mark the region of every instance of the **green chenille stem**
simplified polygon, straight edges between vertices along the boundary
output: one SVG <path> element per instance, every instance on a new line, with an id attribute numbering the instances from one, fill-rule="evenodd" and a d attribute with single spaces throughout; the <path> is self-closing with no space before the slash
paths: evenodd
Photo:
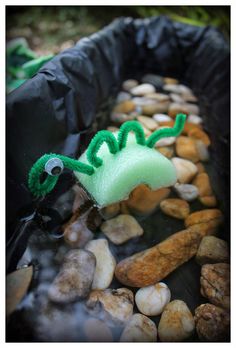
<path id="1" fill-rule="evenodd" d="M 47 175 L 46 179 L 41 184 L 40 179 L 42 174 L 45 170 L 45 165 L 49 159 L 54 158 L 59 158 L 63 163 L 64 167 L 76 171 L 86 174 L 91 176 L 94 172 L 94 168 L 91 166 L 83 163 L 71 158 L 62 155 L 52 154 L 46 154 L 38 159 L 32 167 L 29 173 L 28 181 L 28 185 L 30 190 L 36 197 L 43 196 L 50 192 L 55 186 L 58 180 L 59 176 L 55 176 Z"/>
<path id="2" fill-rule="evenodd" d="M 118 143 L 114 135 L 110 132 L 106 130 L 102 130 L 97 133 L 93 138 L 90 143 L 87 150 L 87 158 L 91 165 L 92 165 L 97 168 L 101 166 L 103 162 L 101 158 L 97 157 L 97 153 L 104 142 L 106 142 L 109 149 L 110 153 L 114 154 L 118 152 L 119 148 Z"/>
<path id="3" fill-rule="evenodd" d="M 179 114 L 177 115 L 176 116 L 176 120 L 173 128 L 164 128 L 157 130 L 150 135 L 146 142 L 146 146 L 153 148 L 158 140 L 165 137 L 175 137 L 181 134 L 182 130 L 183 130 L 186 119 L 186 115 L 184 114 Z"/>
<path id="4" fill-rule="evenodd" d="M 138 121 L 127 121 L 121 126 L 118 135 L 118 141 L 120 150 L 122 150 L 126 146 L 128 135 L 129 132 L 132 131 L 135 133 L 136 140 L 138 144 L 143 145 L 145 145 L 145 136 L 143 128 Z"/>

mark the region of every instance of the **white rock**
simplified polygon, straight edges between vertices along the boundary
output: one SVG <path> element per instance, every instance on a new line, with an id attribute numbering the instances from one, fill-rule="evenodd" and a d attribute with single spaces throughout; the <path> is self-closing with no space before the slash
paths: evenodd
<path id="1" fill-rule="evenodd" d="M 89 319 L 85 321 L 84 326 L 83 328 L 88 342 L 112 342 L 113 338 L 112 333 L 110 329 L 106 324 L 106 323 L 101 320 L 94 318 L 89 318 Z"/>
<path id="2" fill-rule="evenodd" d="M 169 116 L 165 114 L 154 114 L 152 117 L 153 119 L 159 123 L 160 122 L 167 122 L 172 121 L 172 118 Z"/>
<path id="3" fill-rule="evenodd" d="M 171 93 L 170 96 L 173 102 L 178 103 L 183 103 L 185 102 L 183 98 L 178 94 L 174 93 Z"/>
<path id="4" fill-rule="evenodd" d="M 140 96 L 152 93 L 155 93 L 155 87 L 153 85 L 146 83 L 142 84 L 141 84 L 131 89 L 130 91 L 133 95 Z"/>
<path id="5" fill-rule="evenodd" d="M 203 121 L 201 117 L 197 115 L 191 114 L 190 114 L 187 119 L 187 122 L 199 125 L 202 124 Z"/>
<path id="6" fill-rule="evenodd" d="M 192 95 L 193 93 L 192 89 L 189 88 L 189 87 L 182 84 L 177 85 L 179 86 L 179 89 L 181 94 L 185 94 L 188 95 L 186 94 Z"/>
<path id="7" fill-rule="evenodd" d="M 176 169 L 177 177 L 178 182 L 183 184 L 188 183 L 192 180 L 195 175 L 197 174 L 198 170 L 197 166 L 190 161 L 188 160 L 177 157 L 173 157 L 171 160 Z"/>
<path id="8" fill-rule="evenodd" d="M 158 125 L 158 124 L 154 119 L 150 117 L 144 116 L 140 115 L 142 116 L 138 116 L 137 119 L 141 124 L 151 131 L 153 131 L 157 129 Z"/>
<path id="9" fill-rule="evenodd" d="M 114 257 L 110 251 L 107 240 L 105 239 L 96 239 L 98 240 L 93 240 L 87 243 L 85 247 L 86 250 L 88 250 L 93 253 L 96 258 L 96 266 L 93 280 L 92 285 L 92 289 L 105 289 L 109 286 L 112 281 L 116 265 L 116 261 Z"/>
<path id="10" fill-rule="evenodd" d="M 163 90 L 165 90 L 165 91 L 177 94 L 181 94 L 182 93 L 181 90 L 180 85 L 176 84 L 167 84 L 163 86 Z"/>
<path id="11" fill-rule="evenodd" d="M 200 160 L 204 162 L 209 161 L 209 157 L 210 157 L 209 153 L 208 148 L 203 142 L 204 141 L 198 140 L 196 140 L 195 143 L 196 147 Z"/>
<path id="12" fill-rule="evenodd" d="M 174 144 L 176 140 L 176 137 L 166 137 L 161 139 L 156 142 L 155 147 L 162 147 L 169 146 Z M 164 128 L 169 128 L 171 127 L 163 126 L 161 127 L 159 127 L 158 130 Z"/>
<path id="13" fill-rule="evenodd" d="M 183 341 L 188 338 L 193 334 L 195 328 L 195 324 L 194 319 L 190 311 L 185 302 L 178 300 L 174 300 L 168 304 L 162 314 L 158 327 L 158 334 L 161 341 L 166 342 L 174 342 Z"/>
<path id="14" fill-rule="evenodd" d="M 130 90 L 138 85 L 138 81 L 133 79 L 129 79 L 125 81 L 124 81 L 122 85 L 122 89 L 126 91 L 130 91 Z"/>
<path id="15" fill-rule="evenodd" d="M 136 304 L 140 312 L 148 316 L 153 316 L 161 314 L 167 304 L 170 301 L 171 295 L 170 291 L 167 285 L 161 282 L 154 285 L 149 286 L 141 288 L 136 292 L 135 299 Z"/>
<path id="16" fill-rule="evenodd" d="M 198 188 L 194 185 L 188 184 L 182 184 L 176 183 L 174 186 L 174 188 L 176 191 L 179 197 L 185 200 L 190 202 L 194 200 L 199 196 L 199 192 Z"/>
<path id="17" fill-rule="evenodd" d="M 137 107 L 148 105 L 155 105 L 156 103 L 156 101 L 155 100 L 143 97 L 136 97 L 132 99 L 133 102 L 136 106 Z"/>
<path id="18" fill-rule="evenodd" d="M 132 238 L 143 235 L 143 230 L 142 228 L 134 217 L 130 215 L 126 214 L 121 214 L 114 218 L 106 221 L 100 226 L 101 230 L 106 236 L 108 238 L 115 244 L 119 245 L 127 241 Z"/>
<path id="19" fill-rule="evenodd" d="M 121 343 L 122 342 L 156 342 L 157 340 L 157 331 L 155 323 L 147 317 L 141 314 L 134 314 L 131 318 L 128 323 L 124 329 L 120 338 Z"/>

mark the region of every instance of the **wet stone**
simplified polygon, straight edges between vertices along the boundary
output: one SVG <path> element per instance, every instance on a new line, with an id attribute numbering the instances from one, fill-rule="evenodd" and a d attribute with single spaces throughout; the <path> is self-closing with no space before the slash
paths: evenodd
<path id="1" fill-rule="evenodd" d="M 130 319 L 128 323 L 125 327 L 120 338 L 121 343 L 122 342 L 156 342 L 157 340 L 157 331 L 155 323 L 147 317 L 141 314 L 134 314 Z"/>
<path id="2" fill-rule="evenodd" d="M 216 263 L 227 262 L 229 259 L 229 250 L 227 242 L 214 236 L 207 236 L 202 239 L 202 240 L 199 246 L 198 251 L 196 255 L 196 261 L 201 265 L 205 264 Z"/>
<path id="3" fill-rule="evenodd" d="M 196 186 L 189 184 L 182 184 L 176 183 L 174 186 L 174 188 L 178 196 L 184 200 L 191 202 L 198 198 L 199 194 L 198 188 Z"/>
<path id="4" fill-rule="evenodd" d="M 51 285 L 48 292 L 49 299 L 54 302 L 65 303 L 72 302 L 79 299 L 84 298 L 88 295 L 91 288 L 95 270 L 96 260 L 95 256 L 91 252 L 80 249 L 75 249 L 68 252 L 65 257 L 61 269 Z"/>

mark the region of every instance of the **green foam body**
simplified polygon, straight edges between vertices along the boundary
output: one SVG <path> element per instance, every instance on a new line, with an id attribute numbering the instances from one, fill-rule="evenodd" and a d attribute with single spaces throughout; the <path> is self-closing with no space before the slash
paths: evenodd
<path id="1" fill-rule="evenodd" d="M 93 198 L 97 203 L 101 207 L 126 199 L 134 188 L 140 184 L 146 184 L 153 190 L 164 187 L 170 186 L 176 183 L 177 178 L 175 168 L 170 160 L 164 156 L 155 149 L 137 144 L 134 136 L 131 132 L 128 136 L 127 144 L 125 148 L 115 154 L 111 154 L 108 149 L 106 143 L 103 143 L 97 154 L 104 162 L 100 167 L 95 169 L 95 173 L 91 176 L 78 172 L 74 172 L 79 181 L 86 190 Z M 89 163 L 87 159 L 85 151 L 78 160 L 84 163 Z M 117 139 L 117 133 L 114 133 L 114 134 Z"/>

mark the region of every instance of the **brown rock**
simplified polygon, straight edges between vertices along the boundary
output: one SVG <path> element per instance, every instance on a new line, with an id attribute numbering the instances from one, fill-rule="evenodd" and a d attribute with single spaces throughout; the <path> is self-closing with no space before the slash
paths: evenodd
<path id="1" fill-rule="evenodd" d="M 202 266 L 201 273 L 200 284 L 201 282 L 201 292 L 202 296 L 207 297 L 210 302 L 218 306 L 228 309 L 230 308 L 230 269 L 229 264 L 225 263 L 219 263 L 215 264 L 206 264 Z"/>
<path id="2" fill-rule="evenodd" d="M 221 211 L 218 209 L 207 209 L 199 211 L 198 211 L 191 214 L 185 219 L 185 226 L 188 227 L 192 226 L 193 225 L 203 223 L 207 223 L 212 225 L 212 227 L 217 227 L 221 224 L 223 220 L 223 216 Z"/>
<path id="3" fill-rule="evenodd" d="M 115 274 L 117 279 L 123 284 L 134 287 L 142 287 L 154 284 L 160 281 L 182 264 L 187 261 L 196 254 L 198 247 L 203 236 L 207 235 L 211 230 L 207 224 L 202 223 L 191 227 L 187 229 L 174 234 L 162 242 L 153 247 L 133 255 L 121 261 L 116 267 Z"/>
<path id="4" fill-rule="evenodd" d="M 194 317 L 196 325 L 196 329 L 199 339 L 202 341 L 216 342 L 227 341 L 229 340 L 230 330 L 230 317 L 229 313 L 225 310 L 212 304 L 207 303 L 201 305 L 195 309 L 195 317 Z"/>
<path id="5" fill-rule="evenodd" d="M 189 215 L 190 209 L 189 205 L 186 201 L 179 199 L 170 198 L 164 200 L 160 203 L 160 207 L 163 212 L 168 215 L 175 218 L 180 219 L 184 219 Z"/>
<path id="6" fill-rule="evenodd" d="M 135 105 L 132 100 L 127 100 L 121 103 L 117 104 L 113 110 L 113 113 L 125 113 L 123 114 L 129 113 L 135 110 Z"/>
<path id="7" fill-rule="evenodd" d="M 146 316 L 138 313 L 134 314 L 128 322 L 124 329 L 120 338 L 121 343 L 122 342 L 156 342 L 157 340 L 157 329 L 155 323 Z"/>
<path id="8" fill-rule="evenodd" d="M 211 142 L 209 136 L 204 131 L 199 128 L 195 127 L 196 128 L 191 129 L 188 133 L 189 136 L 195 139 L 200 140 L 207 146 L 209 146 Z"/>
<path id="9" fill-rule="evenodd" d="M 164 80 L 164 84 L 171 84 L 176 85 L 180 82 L 178 80 L 173 78 L 167 77 L 165 77 Z"/>
<path id="10" fill-rule="evenodd" d="M 151 99 L 156 100 L 159 102 L 169 101 L 170 99 L 169 95 L 161 93 L 149 93 L 151 94 L 147 94 L 146 97 Z"/>
<path id="11" fill-rule="evenodd" d="M 176 152 L 178 156 L 192 161 L 194 163 L 199 161 L 199 157 L 198 152 L 195 145 L 195 141 L 192 139 L 188 137 L 184 136 L 179 136 L 176 140 Z"/>
<path id="12" fill-rule="evenodd" d="M 109 321 L 109 325 L 124 325 L 131 317 L 133 313 L 134 297 L 132 291 L 128 289 L 124 288 L 117 289 L 95 290 L 91 292 L 87 301 L 86 305 L 90 313 L 101 318 L 101 317 Z"/>
<path id="13" fill-rule="evenodd" d="M 119 214 L 120 210 L 120 203 L 116 203 L 112 204 L 103 208 L 100 210 L 100 214 L 103 218 L 103 219 L 107 220 L 112 218 Z"/>
<path id="14" fill-rule="evenodd" d="M 200 162 L 199 162 L 195 164 L 197 166 L 198 170 L 198 172 L 199 174 L 205 172 L 206 171 L 204 165 Z"/>
<path id="15" fill-rule="evenodd" d="M 225 241 L 214 236 L 207 236 L 202 239 L 202 240 L 196 255 L 196 260 L 200 265 L 207 264 L 222 262 L 227 262 L 229 259 L 229 252 L 228 245 Z"/>
<path id="16" fill-rule="evenodd" d="M 199 191 L 199 199 L 203 205 L 205 205 L 209 207 L 214 207 L 217 205 L 217 201 L 216 198 L 213 193 L 209 177 L 207 173 L 203 172 L 203 173 L 198 174 L 194 180 L 193 183 L 198 189 Z"/>
<path id="17" fill-rule="evenodd" d="M 140 236 L 144 233 L 142 228 L 134 217 L 130 215 L 122 214 L 112 219 L 105 221 L 101 226 L 101 231 L 105 234 L 107 238 L 117 245 L 124 243 L 130 239 L 135 237 Z"/>
<path id="18" fill-rule="evenodd" d="M 158 334 L 162 342 L 178 342 L 183 341 L 188 338 L 193 334 L 195 328 L 195 324 L 193 316 L 185 302 L 178 300 L 174 300 L 169 303 L 165 308 L 162 314 L 158 327 Z"/>
<path id="19" fill-rule="evenodd" d="M 154 104 L 146 105 L 144 105 L 142 107 L 142 113 L 143 115 L 147 115 L 151 116 L 157 113 L 163 113 L 167 112 L 169 105 L 169 101 L 165 101 Z"/>
<path id="20" fill-rule="evenodd" d="M 173 157 L 174 153 L 174 147 L 172 146 L 166 146 L 162 147 L 158 147 L 157 150 L 166 157 L 170 159 L 171 158 Z"/>
<path id="21" fill-rule="evenodd" d="M 143 184 L 141 184 L 132 191 L 129 198 L 125 203 L 126 206 L 128 210 L 129 211 L 134 214 L 140 215 L 144 215 L 149 214 L 155 210 L 158 206 L 162 200 L 168 197 L 170 193 L 170 189 L 166 188 L 162 188 L 154 191 L 152 190 L 147 186 Z"/>
<path id="22" fill-rule="evenodd" d="M 67 244 L 74 248 L 82 248 L 88 241 L 92 239 L 94 235 L 93 234 L 90 229 L 88 229 L 86 224 L 86 220 L 82 217 L 66 226 L 64 230 L 64 239 Z"/>

